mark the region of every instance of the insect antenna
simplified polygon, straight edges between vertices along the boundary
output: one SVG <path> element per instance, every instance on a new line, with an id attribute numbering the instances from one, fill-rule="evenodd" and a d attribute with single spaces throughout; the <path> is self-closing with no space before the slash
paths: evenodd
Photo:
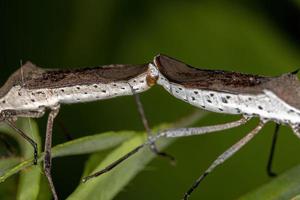
<path id="1" fill-rule="evenodd" d="M 21 76 L 22 86 L 26 85 L 25 84 L 24 79 L 23 67 L 23 63 L 21 58 L 20 60 L 20 68 Z"/>
<path id="2" fill-rule="evenodd" d="M 269 177 L 273 177 L 277 176 L 277 174 L 273 172 L 272 168 L 273 160 L 275 152 L 276 142 L 277 144 L 278 135 L 280 127 L 280 126 L 281 125 L 276 123 L 276 125 L 274 131 L 272 142 L 272 143 L 269 156 L 267 167 L 267 173 Z"/>

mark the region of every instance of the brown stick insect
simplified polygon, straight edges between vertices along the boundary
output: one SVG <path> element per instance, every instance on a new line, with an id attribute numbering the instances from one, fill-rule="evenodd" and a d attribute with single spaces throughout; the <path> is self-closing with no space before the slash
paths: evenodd
<path id="1" fill-rule="evenodd" d="M 228 123 L 210 126 L 187 128 L 172 129 L 159 132 L 156 136 L 150 137 L 147 141 L 102 170 L 85 178 L 84 181 L 107 172 L 112 169 L 145 146 L 150 145 L 158 139 L 162 137 L 171 138 L 205 134 L 228 129 L 240 126 L 244 124 L 254 117 L 258 117 L 260 120 L 259 124 L 251 131 L 217 158 L 187 191 L 184 195 L 183 199 L 188 199 L 192 193 L 204 179 L 209 174 L 218 166 L 224 162 L 239 150 L 253 138 L 263 127 L 268 121 L 272 121 L 281 124 L 290 126 L 296 136 L 300 138 L 300 83 L 296 75 L 298 71 L 281 75 L 277 77 L 270 77 L 238 73 L 219 70 L 208 70 L 195 68 L 175 59 L 162 55 L 158 55 L 150 65 L 152 79 L 154 80 L 173 96 L 186 102 L 196 107 L 210 111 L 220 113 L 242 115 L 241 119 Z"/>
<path id="2" fill-rule="evenodd" d="M 33 146 L 34 152 L 34 164 L 37 164 L 37 145 L 33 139 L 28 136 L 21 130 L 15 126 L 14 121 L 19 117 L 25 117 L 38 118 L 43 116 L 48 109 L 49 111 L 46 133 L 45 146 L 44 171 L 49 183 L 54 199 L 58 199 L 51 176 L 51 158 L 52 130 L 55 117 L 58 115 L 61 104 L 68 104 L 95 101 L 126 95 L 134 95 L 138 106 L 139 113 L 143 120 L 143 124 L 150 135 L 151 133 L 144 112 L 139 99 L 138 93 L 146 91 L 155 83 L 151 77 L 153 72 L 149 69 L 148 64 L 140 65 L 108 65 L 99 67 L 67 70 L 49 69 L 42 69 L 29 62 L 28 62 L 9 77 L 7 81 L 0 90 L 0 121 L 5 123 L 14 129 L 27 141 Z M 153 142 L 150 147 L 156 154 L 173 159 L 173 157 L 163 152 L 159 152 Z"/>

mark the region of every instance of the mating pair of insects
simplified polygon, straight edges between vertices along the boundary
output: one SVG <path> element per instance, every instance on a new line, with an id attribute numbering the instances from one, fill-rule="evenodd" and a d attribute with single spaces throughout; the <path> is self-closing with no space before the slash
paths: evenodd
<path id="1" fill-rule="evenodd" d="M 241 119 L 233 122 L 216 125 L 201 127 L 171 129 L 160 132 L 156 135 L 150 135 L 146 142 L 131 151 L 102 170 L 85 178 L 83 182 L 109 171 L 144 147 L 149 146 L 156 154 L 174 159 L 173 157 L 156 149 L 155 142 L 162 137 L 179 137 L 204 134 L 233 128 L 244 124 L 254 117 L 260 117 L 260 123 L 251 131 L 217 158 L 195 182 L 185 194 L 183 198 L 187 199 L 203 179 L 219 165 L 229 158 L 253 138 L 263 127 L 269 121 L 273 121 L 279 124 L 289 125 L 295 134 L 300 138 L 300 84 L 296 75 L 297 71 L 276 77 L 269 77 L 216 70 L 206 70 L 194 68 L 175 59 L 162 55 L 157 55 L 151 63 L 140 65 L 110 65 L 93 68 L 89 68 L 70 70 L 47 70 L 39 68 L 28 62 L 12 75 L 0 90 L 0 122 L 4 122 L 14 129 L 34 147 L 34 163 L 37 163 L 37 144 L 21 130 L 15 126 L 14 121 L 19 117 L 30 117 L 35 118 L 42 117 L 47 109 L 50 110 L 47 124 L 45 146 L 44 171 L 49 183 L 54 199 L 58 199 L 51 176 L 51 150 L 53 122 L 59 111 L 60 104 L 65 104 L 94 101 L 127 95 L 135 95 L 140 113 L 143 118 L 144 125 L 148 133 L 150 132 L 146 119 L 137 94 L 145 91 L 156 84 L 160 85 L 173 96 L 186 102 L 196 107 L 214 112 L 242 115 Z"/>

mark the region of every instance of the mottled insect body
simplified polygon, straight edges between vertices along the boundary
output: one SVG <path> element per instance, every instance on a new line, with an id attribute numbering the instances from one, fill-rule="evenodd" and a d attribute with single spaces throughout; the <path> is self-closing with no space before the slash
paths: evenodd
<path id="1" fill-rule="evenodd" d="M 105 77 L 101 77 L 103 80 L 98 82 L 71 84 L 63 80 L 63 77 L 53 77 L 58 71 L 46 71 L 36 67 L 29 62 L 24 65 L 22 70 L 26 71 L 28 75 L 32 72 L 31 77 L 24 77 L 24 83 L 15 85 L 16 81 L 11 86 L 7 93 L 0 97 L 0 111 L 11 110 L 24 110 L 39 111 L 43 108 L 50 108 L 60 104 L 67 104 L 85 102 L 93 101 L 111 98 L 119 96 L 129 95 L 133 95 L 132 89 L 137 93 L 145 91 L 150 88 L 146 79 L 148 73 L 145 65 L 144 72 L 136 76 L 128 77 L 128 80 L 105 80 Z M 51 77 L 51 73 L 53 74 L 52 78 L 54 79 L 53 84 L 45 85 L 39 81 L 47 76 Z M 99 69 L 108 69 L 113 67 L 114 69 L 119 67 L 121 71 L 124 66 L 115 65 L 115 66 L 105 66 Z M 54 84 L 58 81 L 62 82 L 60 85 Z M 69 75 L 76 72 L 68 71 Z M 62 71 L 59 73 L 68 73 L 63 71 Z M 14 74 L 16 74 L 20 72 L 20 70 Z M 78 74 L 78 76 L 82 76 L 82 74 Z M 75 77 L 76 79 L 76 75 L 71 75 Z M 92 77 L 92 74 L 88 75 Z"/>
<path id="2" fill-rule="evenodd" d="M 279 123 L 292 125 L 295 124 L 300 123 L 300 111 L 296 108 L 289 105 L 283 101 L 277 96 L 272 92 L 268 90 L 264 90 L 262 94 L 253 95 L 247 94 L 235 94 L 205 90 L 197 89 L 192 89 L 186 88 L 178 84 L 170 82 L 161 75 L 160 75 L 158 80 L 158 84 L 161 85 L 173 96 L 199 108 L 214 112 L 220 113 L 233 114 L 243 114 L 249 116 L 257 116 L 261 118 L 261 120 L 270 120 Z"/>
<path id="3" fill-rule="evenodd" d="M 291 126 L 295 134 L 300 138 L 300 84 L 296 75 L 297 71 L 276 77 L 269 77 L 216 70 L 197 69 L 172 58 L 163 55 L 159 55 L 154 58 L 154 62 L 149 64 L 149 75 L 148 79 L 160 85 L 173 96 L 196 107 L 215 112 L 227 114 L 238 114 L 243 115 L 241 119 L 231 122 L 216 125 L 200 127 L 179 128 L 166 130 L 158 133 L 157 136 L 151 137 L 143 144 L 134 149 L 102 170 L 83 179 L 85 181 L 109 171 L 144 147 L 153 143 L 158 139 L 162 137 L 186 137 L 186 136 L 207 134 L 240 126 L 246 123 L 254 117 L 260 117 L 260 122 L 256 127 L 218 157 L 194 183 L 185 194 L 183 199 L 188 199 L 191 194 L 197 187 L 203 179 L 217 167 L 233 155 L 259 133 L 267 121 L 273 121 L 279 124 L 285 124 Z M 268 163 L 268 171 L 271 167 Z"/>
<path id="4" fill-rule="evenodd" d="M 154 66 L 157 66 L 158 79 L 157 83 L 165 88 L 173 96 L 199 108 L 200 108 L 214 112 L 230 114 L 243 114 L 252 117 L 259 117 L 261 120 L 266 121 L 270 120 L 278 123 L 291 125 L 300 124 L 300 112 L 299 108 L 289 104 L 282 99 L 271 90 L 273 84 L 278 84 L 282 83 L 287 84 L 283 81 L 293 82 L 294 84 L 298 84 L 300 93 L 300 85 L 295 74 L 285 74 L 279 77 L 259 77 L 259 79 L 265 79 L 259 83 L 265 85 L 265 89 L 257 86 L 256 90 L 247 88 L 243 91 L 229 91 L 233 88 L 226 88 L 226 85 L 212 90 L 208 87 L 199 88 L 192 85 L 176 83 L 178 81 L 172 81 L 172 77 L 164 77 L 167 76 L 172 76 L 171 72 L 167 72 L 177 65 L 184 65 L 175 60 L 165 56 L 157 56 L 154 60 Z M 184 68 L 181 66 L 183 71 L 188 67 L 194 71 L 188 73 L 194 73 L 202 70 L 187 66 Z M 254 80 L 253 75 L 248 75 L 250 80 Z M 186 72 L 177 70 L 176 73 L 180 73 L 184 74 Z M 161 62 L 165 62 L 163 67 L 160 60 L 165 59 Z M 298 98 L 297 93 L 292 94 Z M 209 71 L 204 71 L 206 76 Z M 223 71 L 221 72 L 224 73 L 232 73 Z M 221 71 L 217 71 L 219 74 Z M 232 76 L 235 74 L 229 74 Z M 189 79 L 185 79 L 187 82 Z"/>
<path id="5" fill-rule="evenodd" d="M 205 134 L 237 127 L 247 123 L 252 117 L 260 117 L 260 123 L 251 131 L 217 158 L 197 180 L 185 194 L 183 199 L 187 199 L 203 179 L 219 165 L 225 161 L 251 140 L 263 127 L 269 121 L 273 121 L 279 124 L 285 124 L 291 126 L 295 134 L 300 138 L 300 84 L 295 72 L 286 74 L 276 77 L 269 77 L 216 70 L 207 70 L 194 68 L 184 63 L 163 55 L 157 55 L 152 63 L 143 65 L 111 65 L 94 68 L 88 68 L 76 70 L 45 70 L 28 63 L 12 75 L 0 90 L 0 120 L 5 122 L 17 131 L 29 142 L 35 147 L 35 164 L 37 159 L 36 143 L 11 123 L 18 117 L 41 117 L 47 108 L 50 109 L 47 127 L 45 146 L 44 170 L 52 190 L 55 200 L 57 197 L 50 174 L 51 164 L 51 140 L 53 121 L 59 111 L 60 104 L 67 104 L 93 101 L 127 95 L 131 95 L 145 91 L 155 84 L 160 85 L 173 96 L 186 102 L 196 107 L 215 112 L 227 114 L 239 114 L 243 117 L 236 121 L 212 126 L 170 129 L 160 132 L 157 136 L 149 137 L 148 141 L 134 149 L 102 170 L 83 179 L 86 181 L 109 171 L 145 146 L 150 146 L 152 150 L 159 155 L 174 158 L 157 150 L 154 145 L 155 141 L 162 137 L 179 137 Z M 139 109 L 146 131 L 150 132 L 143 110 Z"/>
<path id="6" fill-rule="evenodd" d="M 45 148 L 44 171 L 50 185 L 54 199 L 58 199 L 51 176 L 51 155 L 52 129 L 55 117 L 57 116 L 61 104 L 67 104 L 87 102 L 101 100 L 120 96 L 133 95 L 148 90 L 154 83 L 150 76 L 151 71 L 148 68 L 148 64 L 140 65 L 110 65 L 92 68 L 88 68 L 71 70 L 47 70 L 37 67 L 28 61 L 20 69 L 10 76 L 6 83 L 0 89 L 0 122 L 3 121 L 14 129 L 34 147 L 34 163 L 37 164 L 37 144 L 21 130 L 14 125 L 14 121 L 19 117 L 26 117 L 37 118 L 42 117 L 48 108 L 50 111 L 47 126 Z M 150 147 L 156 154 L 167 157 L 173 158 L 162 152 L 158 152 L 154 144 Z M 143 117 L 144 114 L 139 101 L 138 97 L 136 97 L 138 104 L 139 111 Z M 143 119 L 144 126 L 148 126 L 147 121 Z"/>
<path id="7" fill-rule="evenodd" d="M 154 63 L 153 67 L 156 67 L 158 72 L 158 84 L 163 86 L 171 95 L 188 103 L 197 107 L 215 112 L 230 114 L 241 114 L 244 116 L 240 120 L 223 124 L 203 127 L 173 129 L 164 131 L 158 134 L 156 138 L 150 138 L 149 142 L 154 142 L 161 137 L 178 137 L 205 134 L 228 129 L 243 125 L 253 117 L 260 117 L 260 123 L 250 132 L 218 157 L 194 183 L 185 194 L 183 199 L 188 199 L 191 194 L 198 186 L 202 180 L 218 166 L 224 162 L 251 140 L 262 129 L 266 122 L 273 121 L 279 124 L 285 124 L 290 126 L 296 135 L 300 138 L 300 83 L 296 75 L 298 71 L 286 74 L 276 77 L 268 77 L 215 70 L 205 70 L 194 68 L 179 61 L 163 55 L 159 55 L 154 58 Z"/>

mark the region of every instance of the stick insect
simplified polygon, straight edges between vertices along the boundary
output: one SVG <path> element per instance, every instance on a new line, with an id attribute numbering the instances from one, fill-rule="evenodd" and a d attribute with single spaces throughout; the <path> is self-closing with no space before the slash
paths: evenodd
<path id="1" fill-rule="evenodd" d="M 193 184 L 184 195 L 183 199 L 188 199 L 192 193 L 204 179 L 208 175 L 218 166 L 224 162 L 239 150 L 253 138 L 263 127 L 269 121 L 273 121 L 278 124 L 289 125 L 292 129 L 295 135 L 300 138 L 300 83 L 296 75 L 298 71 L 281 75 L 277 77 L 270 77 L 215 70 L 205 70 L 192 67 L 182 62 L 163 55 L 158 55 L 150 65 L 150 69 L 153 71 L 152 78 L 157 80 L 157 84 L 160 85 L 173 96 L 190 104 L 196 107 L 210 111 L 220 113 L 242 115 L 241 119 L 232 122 L 216 125 L 200 127 L 172 129 L 160 132 L 155 136 L 151 137 L 144 143 L 111 164 L 102 170 L 83 179 L 85 181 L 109 171 L 144 147 L 150 145 L 158 139 L 162 137 L 171 138 L 205 134 L 228 129 L 240 126 L 246 123 L 254 117 L 258 117 L 260 121 L 258 125 L 241 139 L 218 157 Z"/>
<path id="2" fill-rule="evenodd" d="M 138 106 L 139 113 L 143 120 L 143 124 L 149 134 L 151 134 L 143 109 L 138 96 L 138 93 L 148 90 L 154 83 L 151 74 L 153 70 L 149 70 L 148 64 L 140 65 L 110 65 L 92 68 L 77 69 L 69 70 L 47 70 L 40 68 L 29 62 L 28 62 L 9 77 L 7 81 L 0 90 L 0 121 L 5 123 L 15 130 L 28 142 L 33 146 L 34 152 L 34 164 L 37 164 L 37 145 L 33 139 L 28 136 L 21 130 L 15 126 L 14 122 L 19 117 L 26 117 L 37 118 L 41 117 L 45 114 L 46 110 L 50 110 L 47 123 L 45 145 L 44 172 L 48 180 L 54 199 L 58 199 L 52 179 L 51 174 L 51 165 L 52 161 L 51 156 L 52 134 L 52 130 L 55 117 L 58 115 L 61 104 L 68 104 L 95 101 L 126 95 L 134 95 Z M 173 157 L 163 152 L 159 152 L 153 142 L 150 147 L 154 153 L 174 160 Z"/>

